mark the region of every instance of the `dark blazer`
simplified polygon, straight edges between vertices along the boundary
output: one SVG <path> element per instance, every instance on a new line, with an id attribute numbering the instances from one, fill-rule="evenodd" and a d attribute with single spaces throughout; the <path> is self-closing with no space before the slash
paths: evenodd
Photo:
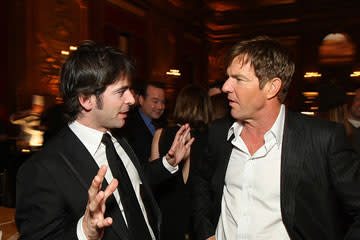
<path id="1" fill-rule="evenodd" d="M 350 141 L 352 145 L 356 152 L 357 151 L 360 155 L 360 126 L 359 128 L 355 128 L 350 122 L 350 126 L 352 129 L 351 135 L 350 137 Z"/>
<path id="2" fill-rule="evenodd" d="M 17 176 L 16 215 L 16 223 L 22 239 L 32 239 L 36 240 L 45 239 L 77 239 L 76 230 L 77 222 L 84 213 L 88 198 L 87 191 L 99 168 L 95 161 L 85 147 L 69 128 L 65 127 L 62 131 L 47 144 L 44 148 L 21 166 Z M 163 166 L 161 160 L 141 167 L 133 151 L 123 138 L 118 138 L 119 143 L 125 150 L 137 169 L 142 182 L 142 198 L 147 211 L 149 221 L 158 240 L 160 225 L 160 212 L 149 187 L 147 175 L 151 177 L 154 182 L 172 176 Z M 105 215 L 113 217 L 113 225 L 105 229 L 104 240 L 118 239 L 125 240 L 129 239 L 127 228 L 115 198 L 111 194 L 106 203 L 106 211 Z M 109 184 L 104 180 L 103 189 Z"/>
<path id="3" fill-rule="evenodd" d="M 119 135 L 124 136 L 136 154 L 141 164 L 146 164 L 149 160 L 151 152 L 151 148 L 153 136 L 152 134 L 146 125 L 138 111 L 138 109 L 134 109 L 129 113 L 127 119 L 126 117 L 126 122 L 123 128 L 118 129 L 114 130 L 115 135 Z"/>
<path id="4" fill-rule="evenodd" d="M 281 213 L 284 224 L 291 239 L 360 239 L 360 163 L 358 155 L 349 147 L 343 126 L 338 124 L 288 111 L 286 111 L 285 124 L 283 137 L 281 163 Z M 232 149 L 231 139 L 227 141 L 227 133 L 233 122 L 224 120 L 219 120 L 212 125 L 209 135 L 209 143 L 207 151 L 208 157 L 203 160 L 202 167 L 195 178 L 194 191 L 195 196 L 194 201 L 195 229 L 197 229 L 198 239 L 205 239 L 214 234 L 219 218 L 226 170 Z M 352 217 L 354 221 L 347 230 L 342 221 L 344 213 Z"/>

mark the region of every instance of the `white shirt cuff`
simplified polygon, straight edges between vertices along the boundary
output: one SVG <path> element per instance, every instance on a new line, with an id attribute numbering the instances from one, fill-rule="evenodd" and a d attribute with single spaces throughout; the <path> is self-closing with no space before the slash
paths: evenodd
<path id="1" fill-rule="evenodd" d="M 162 159 L 162 162 L 165 168 L 172 174 L 176 173 L 177 172 L 179 168 L 178 165 L 174 166 L 170 165 L 166 159 L 165 155 Z"/>
<path id="2" fill-rule="evenodd" d="M 86 236 L 85 235 L 84 230 L 83 232 L 82 221 L 84 216 L 83 216 L 78 220 L 77 227 L 77 234 L 78 240 L 88 240 Z"/>

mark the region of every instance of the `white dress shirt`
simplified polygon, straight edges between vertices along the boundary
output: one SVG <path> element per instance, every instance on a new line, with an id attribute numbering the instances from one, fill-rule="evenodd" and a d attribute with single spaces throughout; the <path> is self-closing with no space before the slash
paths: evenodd
<path id="1" fill-rule="evenodd" d="M 236 121 L 229 130 L 228 135 L 228 140 L 234 133 L 234 138 L 232 142 L 233 147 L 226 173 L 221 206 L 221 212 L 216 231 L 216 240 L 288 240 L 290 239 L 282 221 L 280 202 L 280 182 L 281 160 L 281 152 L 285 113 L 285 107 L 282 105 L 278 116 L 273 126 L 264 136 L 264 140 L 265 144 L 252 155 L 249 152 L 244 142 L 240 136 L 243 126 Z"/>
<path id="2" fill-rule="evenodd" d="M 100 168 L 103 164 L 108 168 L 106 172 L 105 178 L 108 183 L 112 182 L 113 176 L 111 170 L 110 170 L 106 156 L 106 150 L 105 145 L 101 142 L 104 132 L 99 131 L 85 126 L 76 121 L 70 123 L 69 127 L 84 145 L 94 159 L 94 160 Z M 117 153 L 123 162 L 126 169 L 130 178 L 138 200 L 145 220 L 150 232 L 152 239 L 154 240 L 156 239 L 154 235 L 153 231 L 150 226 L 144 204 L 141 197 L 140 192 L 140 184 L 142 184 L 141 180 L 137 171 L 135 167 L 129 157 L 121 146 L 116 139 L 112 136 L 110 132 L 106 132 L 109 133 L 114 144 Z M 77 233 L 79 240 L 87 240 L 82 227 L 82 218 L 79 219 L 77 226 Z M 121 198 L 117 189 L 113 193 L 116 200 L 118 204 L 125 222 L 127 222 L 123 207 L 121 202 Z M 176 172 L 178 170 L 178 166 L 174 167 L 168 164 L 164 156 L 162 160 L 165 167 L 172 173 Z M 118 181 L 122 181 L 119 178 Z M 113 221 L 117 221 L 114 218 Z"/>
<path id="3" fill-rule="evenodd" d="M 354 119 L 350 119 L 349 117 L 348 121 L 356 128 L 359 128 L 360 126 L 360 121 Z"/>

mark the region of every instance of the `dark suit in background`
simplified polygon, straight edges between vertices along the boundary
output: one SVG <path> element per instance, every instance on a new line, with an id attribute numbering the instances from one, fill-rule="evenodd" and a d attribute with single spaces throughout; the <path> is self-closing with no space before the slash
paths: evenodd
<path id="1" fill-rule="evenodd" d="M 351 135 L 349 136 L 350 140 L 351 143 L 355 151 L 357 151 L 360 155 L 360 128 L 358 128 L 354 127 L 350 122 L 350 127 L 352 128 L 351 131 Z"/>
<path id="2" fill-rule="evenodd" d="M 281 160 L 281 208 L 282 220 L 291 239 L 360 239 L 360 163 L 359 156 L 349 147 L 344 129 L 341 125 L 287 111 L 285 121 Z M 202 173 L 196 177 L 194 190 L 195 198 L 195 227 L 199 240 L 214 235 L 219 218 L 226 171 L 233 146 L 231 140 L 227 141 L 228 131 L 233 122 L 224 119 L 214 122 L 209 134 L 208 157 L 203 160 Z M 342 221 L 343 212 L 354 220 L 350 228 L 346 229 Z"/>
<path id="3" fill-rule="evenodd" d="M 153 135 L 152 134 L 146 125 L 144 121 L 140 115 L 138 109 L 134 109 L 129 113 L 127 118 L 126 123 L 123 128 L 114 130 L 115 135 L 120 135 L 124 136 L 136 154 L 141 164 L 146 164 L 149 160 L 151 152 L 151 147 Z"/>

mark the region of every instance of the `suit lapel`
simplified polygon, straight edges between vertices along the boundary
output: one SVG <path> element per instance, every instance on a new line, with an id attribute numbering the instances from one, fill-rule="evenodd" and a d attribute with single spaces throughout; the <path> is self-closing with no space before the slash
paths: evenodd
<path id="1" fill-rule="evenodd" d="M 302 173 L 303 158 L 301 157 L 304 153 L 301 143 L 303 142 L 303 131 L 301 130 L 302 126 L 296 114 L 287 110 L 286 111 L 285 124 L 284 128 L 282 148 L 281 161 L 281 188 L 280 192 L 281 200 L 281 210 L 283 221 L 287 229 L 289 234 L 291 233 L 290 229 L 292 229 L 294 224 L 295 204 L 295 195 L 297 187 L 300 177 Z"/>
<path id="2" fill-rule="evenodd" d="M 221 155 L 215 156 L 216 158 L 217 163 L 214 170 L 215 170 L 213 180 L 212 182 L 217 184 L 218 185 L 214 188 L 218 191 L 216 195 L 218 199 L 217 200 L 221 202 L 222 193 L 225 182 L 225 177 L 227 168 L 230 158 L 233 147 L 232 143 L 231 143 L 234 138 L 234 135 L 231 136 L 229 140 L 227 140 L 228 131 L 233 123 L 229 118 L 221 128 L 220 132 L 221 136 L 216 136 L 214 137 L 216 138 L 211 140 L 215 142 L 212 147 L 214 149 L 209 149 L 209 151 L 215 151 Z M 223 139 L 224 141 L 219 142 L 219 139 Z M 217 149 L 221 149 L 222 150 L 217 150 Z M 212 155 L 214 154 L 209 154 Z"/>
<path id="3" fill-rule="evenodd" d="M 122 137 L 115 136 L 121 146 L 129 157 L 138 172 L 142 182 L 144 181 L 142 174 L 141 166 L 138 160 L 136 155 L 130 146 L 124 138 Z"/>
<path id="4" fill-rule="evenodd" d="M 220 151 L 218 151 L 222 153 L 222 155 L 217 165 L 219 170 L 215 171 L 214 180 L 214 182 L 219 183 L 220 183 L 220 190 L 222 190 L 222 188 L 224 185 L 226 172 L 227 168 L 230 158 L 233 147 L 231 141 L 233 140 L 233 136 L 223 144 L 222 149 L 224 150 Z"/>
<path id="5" fill-rule="evenodd" d="M 72 131 L 67 127 L 64 130 L 65 134 L 63 136 L 64 150 L 63 155 L 67 158 L 78 174 L 77 178 L 86 185 L 84 188 L 87 187 L 84 193 L 87 197 L 87 192 L 90 186 L 93 179 L 96 175 L 99 168 L 95 161 L 91 155 L 86 148 Z M 106 211 L 105 216 L 108 217 L 109 216 L 113 218 L 113 223 L 110 229 L 116 233 L 121 239 L 129 239 L 128 231 L 124 220 L 117 203 L 115 198 L 113 194 L 107 199 L 106 206 Z M 105 179 L 102 185 L 102 191 L 109 185 Z"/>

